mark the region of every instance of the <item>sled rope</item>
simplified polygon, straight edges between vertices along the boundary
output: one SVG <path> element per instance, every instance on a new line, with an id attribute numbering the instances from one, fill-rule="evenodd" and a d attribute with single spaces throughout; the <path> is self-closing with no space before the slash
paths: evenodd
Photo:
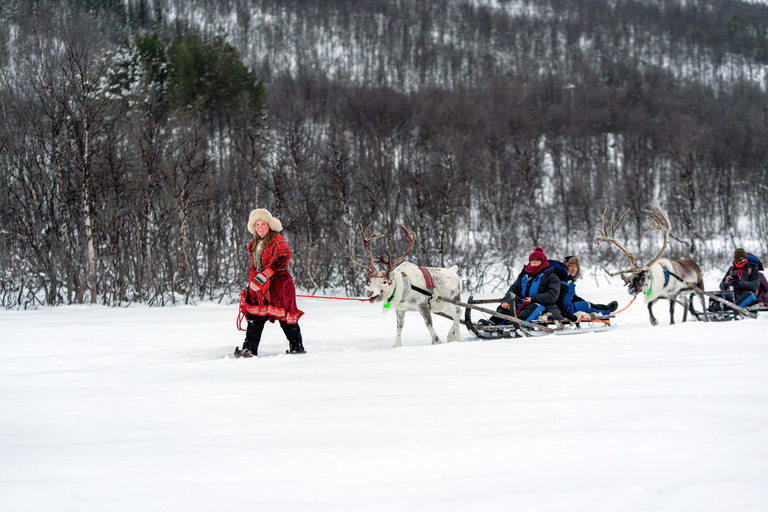
<path id="1" fill-rule="evenodd" d="M 614 315 L 618 314 L 624 311 L 631 306 L 631 304 L 635 301 L 636 297 L 637 296 L 634 296 L 628 305 L 622 309 L 612 314 Z"/>
<path id="2" fill-rule="evenodd" d="M 311 298 L 327 299 L 340 300 L 348 300 L 366 302 L 370 299 L 356 298 L 347 298 L 335 297 L 323 296 L 305 295 L 301 295 L 297 294 L 296 297 Z"/>

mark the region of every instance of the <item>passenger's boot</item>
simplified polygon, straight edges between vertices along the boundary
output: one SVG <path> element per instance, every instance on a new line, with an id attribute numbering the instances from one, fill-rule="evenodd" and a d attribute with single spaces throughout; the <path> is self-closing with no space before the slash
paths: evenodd
<path id="1" fill-rule="evenodd" d="M 590 308 L 597 310 L 608 311 L 609 314 L 615 312 L 618 307 L 618 301 L 612 301 L 606 305 L 602 304 L 594 304 L 590 303 Z"/>

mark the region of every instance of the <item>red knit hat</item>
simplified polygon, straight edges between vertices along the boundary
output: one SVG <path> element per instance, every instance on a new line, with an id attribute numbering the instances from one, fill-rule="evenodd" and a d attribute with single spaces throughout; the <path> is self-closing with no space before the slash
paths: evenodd
<path id="1" fill-rule="evenodd" d="M 533 252 L 529 255 L 529 261 L 533 259 L 537 259 L 543 262 L 545 262 L 548 260 L 543 250 L 543 248 L 537 246 Z"/>

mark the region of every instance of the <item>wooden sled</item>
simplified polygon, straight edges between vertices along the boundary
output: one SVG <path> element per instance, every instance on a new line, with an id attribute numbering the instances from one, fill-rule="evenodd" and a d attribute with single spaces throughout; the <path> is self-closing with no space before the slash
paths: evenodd
<path id="1" fill-rule="evenodd" d="M 557 335 L 586 333 L 611 327 L 610 322 L 614 315 L 602 316 L 588 320 L 584 319 L 574 322 L 566 320 L 559 321 L 539 320 L 531 322 L 525 322 L 519 319 L 498 313 L 490 309 L 478 307 L 477 304 L 501 303 L 502 299 L 481 299 L 475 300 L 470 296 L 466 304 L 465 314 L 463 323 L 469 331 L 479 338 L 486 339 L 523 338 L 553 333 Z M 472 320 L 471 310 L 477 310 L 507 320 L 504 324 L 497 325 L 480 325 Z"/>
<path id="2" fill-rule="evenodd" d="M 763 306 L 759 304 L 755 304 L 742 308 L 734 303 L 734 293 L 732 290 L 722 291 L 719 290 L 710 292 L 701 290 L 701 292 L 709 298 L 709 302 L 706 313 L 710 321 L 723 321 L 740 320 L 746 318 L 757 318 L 759 312 L 763 312 L 768 311 L 768 307 Z M 689 300 L 689 311 L 700 321 L 705 321 L 705 312 L 696 310 L 693 300 Z"/>

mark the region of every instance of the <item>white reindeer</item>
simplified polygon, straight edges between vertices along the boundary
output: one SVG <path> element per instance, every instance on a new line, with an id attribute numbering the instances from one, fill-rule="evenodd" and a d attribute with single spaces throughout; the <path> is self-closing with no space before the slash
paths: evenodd
<path id="1" fill-rule="evenodd" d="M 353 263 L 368 271 L 368 285 L 364 293 L 371 303 L 383 303 L 382 313 L 386 313 L 394 309 L 397 316 L 397 335 L 394 347 L 401 347 L 401 335 L 406 311 L 419 311 L 431 335 L 432 344 L 439 344 L 440 340 L 433 327 L 431 313 L 442 314 L 450 317 L 454 321 L 447 337 L 448 342 L 460 340 L 459 327 L 460 307 L 440 300 L 414 289 L 415 287 L 428 292 L 426 278 L 420 267 L 412 263 L 402 261 L 410 250 L 414 238 L 410 231 L 400 224 L 408 240 L 408 247 L 403 255 L 392 265 L 388 254 L 385 258 L 374 258 L 370 249 L 370 241 L 382 235 L 366 235 L 365 231 L 369 228 L 370 224 L 364 228 L 357 224 L 361 230 L 361 238 L 370 258 L 370 266 L 362 265 L 349 256 Z M 428 267 L 424 269 L 430 274 L 434 284 L 433 295 L 460 300 L 460 280 L 458 274 L 458 267 L 454 265 L 451 269 Z M 376 267 L 377 262 L 385 265 L 385 270 L 379 271 Z"/>
<path id="2" fill-rule="evenodd" d="M 663 232 L 664 242 L 660 251 L 648 264 L 640 265 L 626 248 L 615 239 L 615 233 L 624 221 L 629 210 L 628 208 L 616 223 L 616 210 L 612 214 L 610 227 L 606 227 L 607 205 L 602 216 L 602 227 L 595 227 L 599 234 L 593 238 L 597 247 L 604 242 L 612 242 L 627 255 L 631 265 L 629 269 L 611 273 L 605 270 L 611 276 L 621 275 L 630 294 L 636 296 L 643 292 L 648 309 L 651 323 L 654 327 L 658 322 L 652 311 L 653 303 L 663 298 L 670 300 L 670 324 L 674 324 L 674 310 L 676 301 L 680 301 L 684 307 L 683 322 L 687 320 L 689 305 L 688 296 L 693 292 L 699 296 L 705 315 L 705 321 L 709 321 L 703 295 L 700 291 L 703 287 L 702 273 L 697 263 L 691 259 L 673 259 L 661 258 L 667 246 L 671 227 L 668 215 L 657 202 L 650 210 L 646 210 L 649 223 L 647 233 L 659 231 Z"/>

